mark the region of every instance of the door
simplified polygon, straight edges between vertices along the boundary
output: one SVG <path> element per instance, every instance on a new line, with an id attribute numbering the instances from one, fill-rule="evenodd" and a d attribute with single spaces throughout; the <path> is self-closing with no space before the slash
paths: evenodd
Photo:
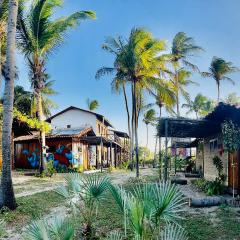
<path id="1" fill-rule="evenodd" d="M 228 186 L 235 189 L 239 188 L 240 186 L 239 169 L 240 169 L 239 165 L 240 157 L 240 153 L 239 151 L 231 154 L 229 154 L 228 160 L 229 158 L 228 165 Z"/>

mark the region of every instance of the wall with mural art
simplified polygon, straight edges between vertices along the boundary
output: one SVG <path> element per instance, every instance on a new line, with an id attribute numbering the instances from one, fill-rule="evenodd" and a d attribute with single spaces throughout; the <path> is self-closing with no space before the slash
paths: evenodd
<path id="1" fill-rule="evenodd" d="M 49 140 L 51 141 L 47 141 L 47 145 L 49 148 L 47 152 L 47 161 L 53 161 L 55 167 L 67 168 L 70 167 L 77 167 L 81 164 L 83 164 L 83 158 L 82 149 L 80 144 L 77 149 L 73 147 L 71 140 L 57 140 L 53 141 Z M 40 145 L 38 141 L 26 143 L 15 143 L 15 160 L 14 164 L 16 168 L 33 168 L 35 169 L 39 167 L 40 155 Z"/>

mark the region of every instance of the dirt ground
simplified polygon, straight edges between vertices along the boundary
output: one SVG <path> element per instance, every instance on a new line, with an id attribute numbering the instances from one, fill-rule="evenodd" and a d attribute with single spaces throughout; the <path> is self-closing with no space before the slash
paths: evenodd
<path id="1" fill-rule="evenodd" d="M 55 189 L 60 184 L 64 183 L 64 174 L 57 174 L 50 178 L 37 178 L 34 176 L 26 176 L 22 173 L 14 172 L 13 177 L 13 181 L 16 198 L 32 195 L 37 193 L 44 192 Z M 129 179 L 135 177 L 135 172 L 120 170 L 118 170 L 111 173 L 106 173 L 114 184 L 121 185 L 127 183 Z M 178 186 L 186 198 L 198 198 L 205 197 L 204 193 L 197 191 L 196 187 L 190 183 L 190 180 L 188 180 L 188 185 Z M 186 212 L 194 214 L 208 214 L 214 221 L 217 207 L 204 208 L 198 209 L 191 208 L 187 205 L 184 209 Z M 47 216 L 46 214 L 45 219 L 50 219 L 57 215 L 65 215 L 68 210 L 63 207 L 57 207 L 50 210 L 52 211 Z M 148 169 L 141 169 L 140 174 L 143 178 L 147 176 L 152 177 L 157 176 L 157 169 L 146 168 Z M 15 240 L 20 240 L 21 238 L 20 234 L 13 229 L 8 229 L 8 238 L 4 239 Z"/>

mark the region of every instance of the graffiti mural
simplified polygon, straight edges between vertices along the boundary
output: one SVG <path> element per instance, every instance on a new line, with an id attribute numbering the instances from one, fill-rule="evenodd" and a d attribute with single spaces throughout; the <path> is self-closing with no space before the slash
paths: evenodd
<path id="1" fill-rule="evenodd" d="M 25 149 L 24 148 L 23 153 L 26 157 L 28 161 L 32 168 L 38 168 L 39 166 L 40 157 L 39 150 L 37 147 L 33 152 L 30 153 L 29 150 Z"/>
<path id="2" fill-rule="evenodd" d="M 78 161 L 77 156 L 75 156 L 69 148 L 63 145 L 60 145 L 56 150 L 55 152 L 51 153 L 51 152 L 47 154 L 47 161 L 53 161 L 53 165 L 55 168 L 60 167 L 65 167 L 65 168 L 70 166 L 75 167 L 78 165 Z M 32 152 L 31 153 L 28 149 L 24 149 L 22 153 L 25 155 L 28 161 L 32 168 L 37 168 L 39 167 L 40 157 L 40 152 L 38 148 L 37 148 Z"/>

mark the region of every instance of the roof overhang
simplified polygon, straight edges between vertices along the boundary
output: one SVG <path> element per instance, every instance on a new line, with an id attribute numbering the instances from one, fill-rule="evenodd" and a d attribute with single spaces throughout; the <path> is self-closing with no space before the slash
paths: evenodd
<path id="1" fill-rule="evenodd" d="M 188 138 L 203 138 L 217 133 L 222 130 L 221 129 L 221 124 L 210 120 L 207 120 L 203 119 L 199 120 L 183 118 L 163 118 L 159 120 L 158 132 L 158 136 L 163 137 L 167 137 Z"/>

